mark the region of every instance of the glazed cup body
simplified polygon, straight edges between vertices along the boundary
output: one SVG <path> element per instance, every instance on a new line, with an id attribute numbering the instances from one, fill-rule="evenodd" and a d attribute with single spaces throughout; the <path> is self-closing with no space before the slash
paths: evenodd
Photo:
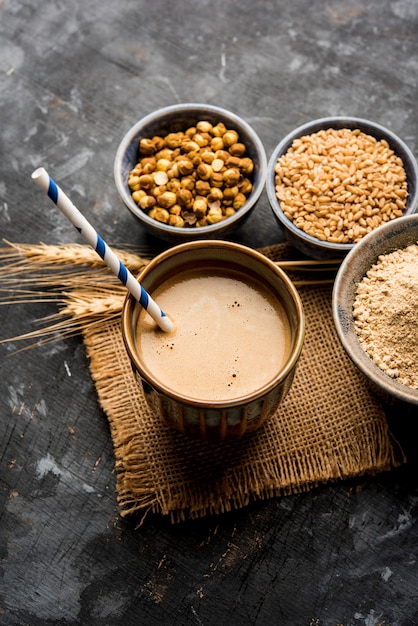
<path id="1" fill-rule="evenodd" d="M 290 349 L 283 365 L 271 380 L 261 388 L 251 390 L 240 398 L 205 402 L 190 398 L 164 386 L 158 378 L 145 367 L 136 345 L 135 335 L 141 307 L 130 294 L 126 297 L 122 312 L 122 333 L 126 349 L 138 383 L 142 388 L 147 402 L 155 416 L 168 426 L 188 435 L 205 440 L 220 440 L 239 437 L 258 428 L 264 421 L 272 416 L 290 389 L 304 342 L 305 328 L 305 319 L 299 294 L 293 284 L 284 272 L 265 256 L 243 245 L 222 241 L 210 240 L 190 242 L 173 247 L 154 258 L 144 269 L 138 277 L 139 282 L 150 294 L 168 278 L 189 268 L 202 270 L 213 262 L 220 263 L 227 273 L 228 269 L 249 272 L 264 284 L 285 311 L 290 329 Z"/>

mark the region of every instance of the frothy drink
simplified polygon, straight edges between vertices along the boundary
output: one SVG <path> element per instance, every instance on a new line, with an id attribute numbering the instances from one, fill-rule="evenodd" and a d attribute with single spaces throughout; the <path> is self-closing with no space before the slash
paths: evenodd
<path id="1" fill-rule="evenodd" d="M 248 273 L 233 269 L 213 266 L 203 270 L 185 269 L 163 282 L 153 293 L 154 298 L 175 323 L 175 332 L 168 334 L 157 329 L 156 325 L 144 311 L 140 312 L 136 332 L 136 348 L 145 367 L 161 384 L 179 394 L 203 402 L 228 401 L 245 396 L 264 386 L 275 378 L 288 358 L 291 348 L 291 334 L 289 321 L 283 306 L 268 286 Z"/>

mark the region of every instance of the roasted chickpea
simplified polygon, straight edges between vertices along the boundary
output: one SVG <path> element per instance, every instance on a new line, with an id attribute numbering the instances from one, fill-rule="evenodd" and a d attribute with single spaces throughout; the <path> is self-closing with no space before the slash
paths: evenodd
<path id="1" fill-rule="evenodd" d="M 200 227 L 210 224 L 214 224 L 232 215 L 244 205 L 252 189 L 251 177 L 254 167 L 252 159 L 246 155 L 246 145 L 240 141 L 236 130 L 227 128 L 222 121 L 215 125 L 205 120 L 201 120 L 183 132 L 170 132 L 165 136 L 142 137 L 138 144 L 139 160 L 128 174 L 128 184 L 133 199 L 139 207 L 155 220 L 180 228 Z"/>

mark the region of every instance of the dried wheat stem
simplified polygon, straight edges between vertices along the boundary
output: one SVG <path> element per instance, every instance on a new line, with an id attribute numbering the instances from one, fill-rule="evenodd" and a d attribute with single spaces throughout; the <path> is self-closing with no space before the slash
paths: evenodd
<path id="1" fill-rule="evenodd" d="M 325 285 L 329 284 L 330 285 L 334 283 L 334 279 L 330 278 L 328 279 L 321 279 L 315 280 L 311 279 L 307 280 L 292 280 L 293 284 L 297 287 L 310 286 L 318 286 Z"/>
<path id="2" fill-rule="evenodd" d="M 331 260 L 333 261 L 301 260 L 294 261 L 278 261 L 274 264 L 283 269 L 283 270 L 308 273 L 321 272 L 336 272 L 341 264 L 341 261 Z"/>
<path id="3" fill-rule="evenodd" d="M 87 265 L 91 267 L 103 267 L 103 262 L 94 250 L 89 246 L 78 244 L 71 244 L 51 245 L 42 243 L 38 244 L 18 244 L 9 242 L 4 240 L 10 248 L 0 248 L 0 259 L 8 260 L 10 269 L 14 269 L 17 265 L 21 265 L 29 269 L 24 260 L 29 260 L 33 264 L 38 264 L 50 269 L 57 265 Z M 120 260 L 132 271 L 139 271 L 147 262 L 148 258 L 140 256 L 142 251 L 137 253 L 128 251 L 124 248 L 114 248 L 115 253 L 119 256 Z M 142 250 L 144 254 L 146 250 Z"/>
<path id="4" fill-rule="evenodd" d="M 63 336 L 80 334 L 86 328 L 102 324 L 106 321 L 120 317 L 124 298 L 127 292 L 122 288 L 111 293 L 96 293 L 86 290 L 64 293 L 56 301 L 61 308 L 58 312 L 37 320 L 37 324 L 48 323 L 44 327 L 21 335 L 0 340 L 0 343 L 32 339 L 38 340 L 35 345 L 39 345 L 53 341 Z M 36 300 L 36 302 L 42 302 L 43 300 Z"/>
<path id="5" fill-rule="evenodd" d="M 277 260 L 276 264 L 283 267 L 292 266 L 305 268 L 306 267 L 313 266 L 317 267 L 324 266 L 338 267 L 341 263 L 341 260 L 335 259 L 327 260 L 305 259 L 300 260 L 278 261 Z"/>
<path id="6" fill-rule="evenodd" d="M 0 271 L 0 291 L 15 291 L 15 284 L 24 286 L 28 288 L 32 287 L 38 289 L 43 287 L 52 291 L 61 291 L 63 287 L 68 289 L 77 288 L 82 285 L 86 288 L 94 289 L 100 287 L 104 289 L 114 288 L 118 283 L 117 279 L 105 268 L 97 268 L 79 269 L 77 267 L 75 271 L 58 271 L 45 273 L 31 272 L 25 271 L 22 276 L 16 273 L 14 276 L 7 272 L 7 277 L 2 276 Z"/>

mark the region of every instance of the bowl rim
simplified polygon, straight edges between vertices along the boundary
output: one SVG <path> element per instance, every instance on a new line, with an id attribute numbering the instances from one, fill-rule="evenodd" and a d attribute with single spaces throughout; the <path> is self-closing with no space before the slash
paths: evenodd
<path id="1" fill-rule="evenodd" d="M 219 106 L 201 103 L 179 103 L 157 109 L 146 115 L 131 126 L 122 139 L 117 149 L 114 161 L 113 172 L 116 188 L 123 202 L 133 215 L 156 232 L 164 233 L 170 236 L 178 235 L 183 241 L 200 239 L 231 227 L 238 222 L 252 209 L 259 199 L 264 189 L 267 176 L 267 156 L 263 143 L 254 128 L 244 119 L 233 112 Z M 124 155 L 128 147 L 144 126 L 167 114 L 192 112 L 197 110 L 207 111 L 222 118 L 229 120 L 239 128 L 244 128 L 246 133 L 251 137 L 260 161 L 257 184 L 253 186 L 252 192 L 244 205 L 233 215 L 215 224 L 194 228 L 180 228 L 159 222 L 151 218 L 134 203 L 123 179 L 121 166 Z"/>
<path id="2" fill-rule="evenodd" d="M 418 214 L 410 214 L 386 223 L 367 234 L 346 256 L 339 267 L 334 283 L 332 293 L 332 315 L 338 338 L 348 357 L 371 382 L 386 395 L 406 403 L 418 405 L 418 390 L 400 383 L 386 374 L 367 354 L 361 344 L 354 327 L 354 322 L 352 314 L 352 301 L 348 302 L 345 307 L 342 303 L 342 296 L 345 290 L 343 285 L 348 282 L 354 294 L 359 283 L 365 275 L 367 271 L 377 260 L 380 255 L 387 254 L 401 247 L 405 247 L 411 243 L 406 243 L 401 246 L 386 246 L 384 250 L 377 244 L 373 246 L 375 240 L 389 231 L 393 238 L 400 236 L 411 223 L 417 227 L 416 236 L 410 241 L 418 241 Z M 362 275 L 354 270 L 353 257 L 364 255 L 365 251 L 370 260 Z M 354 342 L 358 350 L 353 349 L 352 342 Z"/>
<path id="3" fill-rule="evenodd" d="M 365 129 L 366 126 L 386 138 L 392 149 L 399 147 L 404 152 L 413 171 L 416 181 L 414 192 L 405 216 L 415 213 L 418 203 L 418 163 L 410 148 L 396 133 L 378 123 L 365 118 L 349 116 L 328 116 L 309 121 L 297 127 L 287 134 L 276 146 L 268 161 L 266 185 L 267 196 L 272 210 L 283 226 L 295 236 L 308 243 L 322 249 L 346 252 L 352 250 L 356 243 L 334 243 L 320 240 L 298 228 L 284 214 L 275 193 L 274 174 L 274 168 L 280 154 L 284 154 L 296 138 L 319 131 L 327 125 L 330 129 L 334 125 L 338 128 L 343 128 L 345 125 L 352 129 L 356 128 Z"/>

